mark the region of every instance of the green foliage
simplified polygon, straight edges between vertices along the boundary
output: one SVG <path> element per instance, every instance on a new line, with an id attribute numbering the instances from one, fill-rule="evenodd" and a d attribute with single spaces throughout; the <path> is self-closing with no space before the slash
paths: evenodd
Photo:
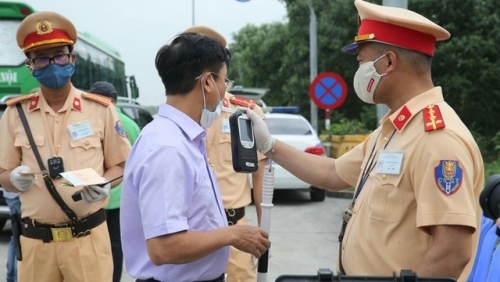
<path id="1" fill-rule="evenodd" d="M 328 130 L 323 130 L 320 134 L 331 135 L 362 135 L 370 133 L 370 131 L 363 123 L 358 120 L 351 120 L 346 118 L 342 118 L 339 122 L 331 124 Z"/>
<path id="2" fill-rule="evenodd" d="M 500 80 L 496 77 L 500 72 L 500 49 L 497 44 L 500 40 L 500 7 L 495 0 L 463 0 L 459 1 L 445 0 L 408 0 L 408 8 L 425 16 L 448 30 L 451 34 L 451 39 L 437 43 L 432 68 L 433 81 L 435 85 L 442 86 L 445 99 L 455 110 L 477 139 L 485 160 L 496 158 L 500 137 L 494 138 L 499 129 L 497 123 L 500 118 Z M 287 5 L 288 23 L 275 23 L 258 26 L 248 25 L 234 35 L 234 42 L 230 47 L 234 55 L 230 69 L 230 77 L 235 79 L 237 83 L 249 87 L 263 87 L 271 89 L 264 99 L 268 105 L 299 106 L 303 115 L 310 118 L 310 100 L 308 92 L 310 81 L 309 56 L 309 30 L 310 12 L 305 0 L 281 0 Z M 343 117 L 349 120 L 359 120 L 370 130 L 378 125 L 375 106 L 366 105 L 357 98 L 352 85 L 353 77 L 358 67 L 355 56 L 343 55 L 339 49 L 352 41 L 357 32 L 358 16 L 352 1 L 340 0 L 311 0 L 317 16 L 318 56 L 318 73 L 329 71 L 336 72 L 343 76 L 348 86 L 348 95 L 344 104 L 332 113 L 332 120 L 339 120 Z M 318 110 L 318 120 L 324 120 L 324 111 Z M 370 1 L 381 5 L 382 0 Z"/>
<path id="3" fill-rule="evenodd" d="M 494 174 L 499 174 L 500 172 L 500 159 L 495 160 L 490 162 L 485 162 L 484 165 L 484 172 L 485 178 L 486 178 Z"/>

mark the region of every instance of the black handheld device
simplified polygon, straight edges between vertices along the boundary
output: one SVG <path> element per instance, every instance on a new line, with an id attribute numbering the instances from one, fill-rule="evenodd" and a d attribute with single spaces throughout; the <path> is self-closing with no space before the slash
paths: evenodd
<path id="1" fill-rule="evenodd" d="M 248 173 L 257 171 L 258 167 L 257 151 L 252 123 L 248 116 L 241 111 L 237 111 L 229 117 L 229 119 L 231 138 L 232 160 L 233 168 L 236 172 L 246 172 Z"/>
<path id="2" fill-rule="evenodd" d="M 64 172 L 64 170 L 63 159 L 60 157 L 55 157 L 48 159 L 48 169 L 50 178 L 54 179 L 59 178 L 61 177 L 60 173 Z"/>

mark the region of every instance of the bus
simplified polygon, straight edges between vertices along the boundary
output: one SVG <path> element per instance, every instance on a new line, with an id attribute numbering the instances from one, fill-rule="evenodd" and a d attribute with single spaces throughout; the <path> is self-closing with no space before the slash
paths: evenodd
<path id="1" fill-rule="evenodd" d="M 74 47 L 74 52 L 77 57 L 75 68 L 75 72 L 71 80 L 75 87 L 85 91 L 89 89 L 94 82 L 99 81 L 108 81 L 114 85 L 119 96 L 125 98 L 134 100 L 139 97 L 139 91 L 134 76 L 126 76 L 124 63 L 116 49 L 87 32 L 82 32 L 78 31 L 78 39 Z M 39 83 L 31 74 L 25 63 L 26 57 L 17 45 L 16 36 L 17 29 L 23 19 L 34 11 L 32 7 L 26 4 L 17 2 L 0 2 L 0 101 L 10 96 L 29 93 L 35 88 L 39 87 Z"/>

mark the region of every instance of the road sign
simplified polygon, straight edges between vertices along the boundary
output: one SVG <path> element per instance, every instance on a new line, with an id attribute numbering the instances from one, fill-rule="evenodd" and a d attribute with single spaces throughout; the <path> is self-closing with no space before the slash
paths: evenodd
<path id="1" fill-rule="evenodd" d="M 339 74 L 331 72 L 323 72 L 318 75 L 312 82 L 309 90 L 311 98 L 313 101 L 319 108 L 327 110 L 332 110 L 337 108 L 341 106 L 344 102 L 347 96 L 347 86 L 343 78 Z"/>

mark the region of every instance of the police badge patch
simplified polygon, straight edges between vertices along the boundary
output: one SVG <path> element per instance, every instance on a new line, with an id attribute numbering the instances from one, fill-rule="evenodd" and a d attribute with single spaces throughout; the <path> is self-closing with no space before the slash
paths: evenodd
<path id="1" fill-rule="evenodd" d="M 120 120 L 116 121 L 116 122 L 114 127 L 116 132 L 121 136 L 125 138 L 127 138 L 127 136 L 124 130 Z"/>
<path id="2" fill-rule="evenodd" d="M 438 166 L 435 167 L 435 180 L 437 185 L 441 192 L 442 192 L 446 195 L 452 195 L 458 190 L 462 183 L 463 175 L 462 170 L 459 165 L 459 162 L 454 160 L 441 160 Z"/>

